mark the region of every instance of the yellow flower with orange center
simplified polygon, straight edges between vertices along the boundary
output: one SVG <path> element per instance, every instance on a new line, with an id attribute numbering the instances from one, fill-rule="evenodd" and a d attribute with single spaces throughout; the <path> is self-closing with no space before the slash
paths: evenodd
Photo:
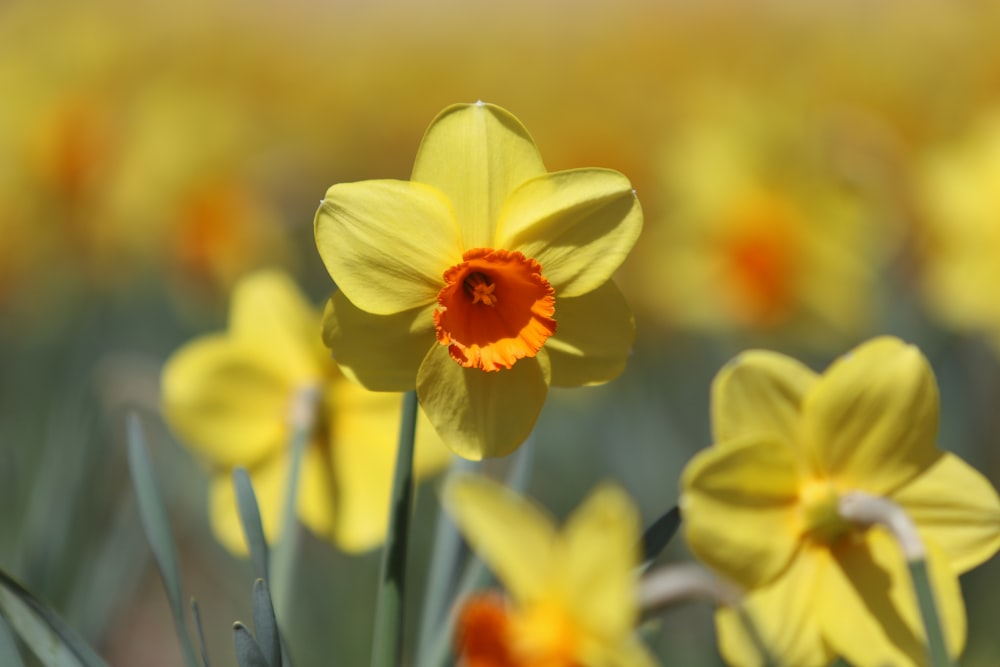
<path id="1" fill-rule="evenodd" d="M 213 478 L 209 493 L 211 526 L 220 542 L 234 553 L 246 553 L 232 479 L 233 468 L 246 468 L 257 495 L 265 535 L 270 540 L 278 538 L 292 453 L 290 445 L 292 434 L 311 402 L 315 416 L 308 447 L 304 449 L 296 503 L 297 516 L 313 533 L 328 538 L 347 551 L 357 552 L 378 546 L 384 539 L 390 508 L 390 488 L 395 464 L 401 396 L 367 391 L 342 376 L 320 339 L 320 317 L 286 274 L 268 269 L 241 278 L 233 292 L 228 332 L 201 336 L 178 349 L 164 365 L 162 384 L 164 417 L 179 438 L 211 468 Z M 422 477 L 445 466 L 451 455 L 429 428 L 418 438 L 414 472 Z"/>
<path id="2" fill-rule="evenodd" d="M 639 535 L 638 513 L 624 492 L 610 485 L 597 489 L 569 519 L 562 531 L 557 531 L 553 521 L 529 501 L 484 478 L 468 476 L 454 479 L 445 487 L 444 504 L 471 545 L 494 572 L 509 594 L 509 601 L 496 592 L 479 593 L 465 600 L 456 622 L 456 652 L 463 667 L 651 667 L 656 663 L 633 632 L 638 616 L 636 571 Z"/>
<path id="3" fill-rule="evenodd" d="M 547 173 L 531 136 L 515 117 L 499 107 L 481 103 L 449 107 L 432 122 L 418 152 L 410 181 L 378 180 L 334 185 L 328 191 L 315 217 L 317 247 L 339 291 L 329 301 L 323 335 L 345 373 L 370 389 L 388 391 L 417 390 L 420 402 L 438 433 L 458 454 L 471 459 L 506 455 L 518 447 L 532 430 L 550 386 L 575 386 L 605 382 L 620 374 L 634 338 L 633 317 L 611 278 L 635 242 L 642 226 L 642 213 L 629 180 L 612 170 L 584 169 Z"/>
<path id="4" fill-rule="evenodd" d="M 928 569 L 949 653 L 957 657 L 965 641 L 965 612 L 957 576 L 990 558 L 1000 546 L 1000 499 L 989 481 L 960 458 L 935 447 L 939 406 L 934 375 L 921 352 L 897 339 L 883 336 L 860 346 L 819 375 L 784 355 L 762 351 L 744 352 L 717 375 L 711 395 L 715 445 L 696 455 L 683 472 L 681 504 L 687 541 L 696 556 L 749 591 L 743 603 L 768 651 L 780 666 L 828 665 L 839 655 L 858 667 L 926 665 L 926 639 L 904 554 L 885 528 L 860 526 L 844 517 L 840 502 L 854 491 L 891 500 L 910 516 L 926 548 Z M 750 667 L 765 663 L 734 609 L 723 608 L 716 615 L 721 652 L 729 664 Z"/>

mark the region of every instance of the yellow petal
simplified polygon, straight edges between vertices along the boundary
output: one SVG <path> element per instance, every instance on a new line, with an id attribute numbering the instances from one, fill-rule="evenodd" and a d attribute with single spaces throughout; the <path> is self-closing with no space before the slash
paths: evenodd
<path id="1" fill-rule="evenodd" d="M 319 378 L 323 373 L 324 356 L 319 338 L 319 316 L 287 274 L 276 270 L 257 271 L 240 280 L 232 294 L 229 318 L 229 331 L 231 336 L 243 343 L 255 346 L 283 367 L 290 378 L 302 378 L 303 383 Z"/>
<path id="2" fill-rule="evenodd" d="M 351 302 L 361 309 L 374 314 L 388 315 L 426 305 L 434 301 L 444 285 L 442 274 L 450 266 L 461 261 L 462 252 L 461 239 L 452 208 L 440 192 L 421 184 L 401 181 L 382 180 L 333 185 L 328 191 L 315 217 L 315 231 L 317 247 L 330 275 Z"/>
<path id="3" fill-rule="evenodd" d="M 184 443 L 215 466 L 228 467 L 240 466 L 249 467 L 285 445 L 288 437 L 287 418 L 294 387 L 274 359 L 254 348 L 240 345 L 224 336 L 206 336 L 183 346 L 165 364 L 162 379 L 162 407 L 166 420 Z"/>
<path id="4" fill-rule="evenodd" d="M 323 316 L 323 341 L 329 346 L 338 365 L 345 375 L 367 388 L 376 391 L 406 391 L 415 387 L 417 371 L 429 348 L 436 344 L 433 315 L 436 303 L 390 315 L 375 315 L 358 309 L 339 290 L 329 300 Z"/>
<path id="5" fill-rule="evenodd" d="M 637 549 L 640 536 L 639 519 L 636 508 L 624 491 L 611 485 L 597 488 L 568 520 L 557 542 L 551 575 L 557 584 L 570 612 L 589 633 L 612 645 L 619 643 L 631 633 L 637 614 L 635 569 L 639 556 Z"/>
<path id="6" fill-rule="evenodd" d="M 935 544 L 943 551 L 957 575 L 969 570 L 993 556 L 1000 547 L 1000 500 L 994 487 L 982 474 L 951 453 L 942 453 L 939 459 L 923 473 L 894 493 L 892 499 L 903 507 L 917 525 L 923 538 Z"/>
<path id="7" fill-rule="evenodd" d="M 821 636 L 819 621 L 815 612 L 815 599 L 817 588 L 818 561 L 812 554 L 805 552 L 794 559 L 787 571 L 770 585 L 751 591 L 741 602 L 746 614 L 772 659 L 783 665 L 828 665 L 833 657 Z M 715 614 L 720 651 L 727 663 L 736 667 L 763 667 L 765 661 L 736 608 L 722 607 Z"/>
<path id="8" fill-rule="evenodd" d="M 595 660 L 593 664 L 604 665 L 611 667 L 654 667 L 658 664 L 656 660 L 644 644 L 636 636 L 631 636 L 602 655 L 601 659 Z"/>
<path id="9" fill-rule="evenodd" d="M 339 384 L 330 402 L 337 406 L 332 436 L 332 466 L 337 497 L 335 540 L 347 552 L 358 552 L 376 547 L 384 541 L 390 508 L 390 492 L 397 457 L 399 421 L 402 399 L 399 394 L 369 392 L 349 382 Z M 449 461 L 451 453 L 437 438 L 421 411 L 418 423 L 414 470 L 415 477 L 420 478 L 443 468 Z"/>
<path id="10" fill-rule="evenodd" d="M 828 565 L 821 574 L 817 610 L 824 635 L 833 650 L 857 667 L 881 667 L 885 665 L 924 665 L 927 661 L 924 634 L 907 565 L 899 549 L 887 532 L 873 527 L 860 542 L 845 540 L 835 549 Z M 949 652 L 954 658 L 960 653 L 965 641 L 965 612 L 958 582 L 945 557 L 929 544 L 929 573 Z"/>
<path id="11" fill-rule="evenodd" d="M 880 495 L 888 495 L 928 467 L 939 455 L 935 443 L 938 427 L 938 392 L 932 371 L 920 351 L 895 338 L 881 337 L 863 344 L 837 361 L 827 370 L 805 398 L 803 409 L 803 442 L 814 448 L 813 453 L 823 469 L 842 485 Z"/>
<path id="12" fill-rule="evenodd" d="M 443 490 L 443 505 L 473 549 L 490 568 L 516 601 L 521 605 L 538 598 L 546 586 L 545 574 L 552 559 L 556 534 L 552 520 L 531 502 L 510 490 L 482 477 L 465 475 L 450 478 Z"/>
<path id="13" fill-rule="evenodd" d="M 322 539 L 335 540 L 335 526 L 337 499 L 332 470 L 329 450 L 319 440 L 314 440 L 304 453 L 301 466 L 296 506 L 296 514 L 301 523 Z M 286 477 L 291 456 L 286 456 L 284 468 Z M 282 483 L 282 496 L 286 485 Z"/>
<path id="14" fill-rule="evenodd" d="M 578 169 L 539 176 L 522 184 L 511 195 L 501 212 L 496 244 L 500 247 L 519 251 L 541 262 L 543 274 L 559 295 L 570 297 L 585 294 L 608 281 L 636 242 L 642 227 L 642 212 L 629 179 L 617 172 L 604 169 Z"/>
<path id="15" fill-rule="evenodd" d="M 785 569 L 798 548 L 798 521 L 795 511 L 798 481 L 797 462 L 789 446 L 779 441 L 755 439 L 729 443 L 725 448 L 712 447 L 701 452 L 689 462 L 682 474 L 680 507 L 684 522 L 686 540 L 694 553 L 714 569 L 747 588 L 767 584 Z"/>
<path id="16" fill-rule="evenodd" d="M 477 103 L 452 106 L 445 110 L 432 122 L 423 139 L 413 167 L 412 180 L 432 186 L 444 194 L 454 207 L 455 218 L 460 226 L 465 248 L 495 247 L 495 233 L 501 207 L 515 187 L 533 177 L 546 172 L 533 140 L 518 120 L 506 110 L 490 104 Z"/>
<path id="17" fill-rule="evenodd" d="M 574 298 L 558 298 L 556 302 L 556 333 L 544 343 L 552 365 L 552 385 L 557 386 L 577 386 L 603 383 L 616 377 L 623 371 L 635 337 L 634 318 L 620 291 L 614 283 L 610 281 L 586 295 Z"/>
<path id="18" fill-rule="evenodd" d="M 797 443 L 801 404 L 806 393 L 819 377 L 813 371 L 790 357 L 769 351 L 753 350 L 740 354 L 722 368 L 713 381 L 711 396 L 713 439 L 717 445 L 724 445 L 727 441 L 738 438 L 767 435 L 775 436 L 790 444 Z"/>
<path id="19" fill-rule="evenodd" d="M 471 460 L 504 456 L 516 450 L 531 433 L 546 398 L 550 377 L 549 363 L 543 349 L 536 357 L 519 359 L 510 369 L 488 372 L 473 368 L 464 368 L 452 359 L 445 346 L 435 345 L 427 355 L 418 372 L 417 390 L 420 403 L 441 439 L 458 455 Z"/>

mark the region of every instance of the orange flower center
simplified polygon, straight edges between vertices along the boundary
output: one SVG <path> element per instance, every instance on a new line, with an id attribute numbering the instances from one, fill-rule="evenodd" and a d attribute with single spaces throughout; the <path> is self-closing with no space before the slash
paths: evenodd
<path id="1" fill-rule="evenodd" d="M 464 253 L 462 262 L 451 267 L 442 274 L 446 285 L 438 294 L 439 305 L 434 314 L 437 341 L 447 346 L 453 359 L 464 367 L 492 371 L 509 368 L 519 359 L 534 356 L 556 329 L 554 290 L 541 273 L 541 266 L 536 260 L 525 257 L 522 253 L 477 247 Z"/>
<path id="2" fill-rule="evenodd" d="M 456 624 L 456 653 L 460 656 L 459 664 L 463 667 L 580 667 L 577 657 L 579 645 L 579 635 L 561 610 L 546 605 L 538 605 L 521 614 L 512 611 L 499 595 L 487 593 L 470 598 L 463 607 Z"/>
<path id="3" fill-rule="evenodd" d="M 794 293 L 798 270 L 800 246 L 797 237 L 797 214 L 788 203 L 774 196 L 759 195 L 742 202 L 730 215 L 730 227 L 723 242 L 729 276 L 733 283 L 737 314 L 749 325 L 770 326 L 779 324 L 789 317 L 794 306 Z"/>

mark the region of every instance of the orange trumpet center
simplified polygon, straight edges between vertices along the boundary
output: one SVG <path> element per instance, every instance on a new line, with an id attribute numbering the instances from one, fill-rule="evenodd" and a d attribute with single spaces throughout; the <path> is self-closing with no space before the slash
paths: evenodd
<path id="1" fill-rule="evenodd" d="M 484 248 L 475 248 L 464 253 L 462 262 L 451 267 L 443 274 L 445 286 L 438 294 L 439 305 L 434 314 L 437 339 L 442 345 L 447 345 L 452 358 L 464 367 L 492 371 L 509 368 L 519 359 L 534 356 L 556 329 L 554 290 L 541 273 L 541 264 L 519 252 Z"/>

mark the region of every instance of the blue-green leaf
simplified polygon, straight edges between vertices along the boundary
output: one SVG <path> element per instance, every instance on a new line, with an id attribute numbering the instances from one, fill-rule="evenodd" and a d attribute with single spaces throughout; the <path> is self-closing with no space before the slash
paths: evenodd
<path id="1" fill-rule="evenodd" d="M 642 537 L 642 554 L 643 568 L 648 567 L 669 543 L 676 533 L 681 523 L 681 517 L 679 507 L 675 506 L 660 517 L 645 531 Z"/>
<path id="2" fill-rule="evenodd" d="M 237 660 L 240 667 L 271 667 L 253 636 L 245 626 L 238 622 L 234 624 L 234 638 Z"/>
<path id="3" fill-rule="evenodd" d="M 255 581 L 253 595 L 253 608 L 254 626 L 257 643 L 267 658 L 271 667 L 282 667 L 282 657 L 279 631 L 267 585 L 263 579 L 259 578 Z"/>
<path id="4" fill-rule="evenodd" d="M 240 518 L 254 568 L 256 577 L 267 581 L 269 576 L 269 549 L 263 531 L 258 502 L 248 474 L 244 468 L 236 468 L 233 472 L 233 479 Z"/>
<path id="5" fill-rule="evenodd" d="M 0 616 L 0 664 L 12 667 L 23 667 L 24 664 L 17 646 L 15 637 L 1 614 Z"/>

